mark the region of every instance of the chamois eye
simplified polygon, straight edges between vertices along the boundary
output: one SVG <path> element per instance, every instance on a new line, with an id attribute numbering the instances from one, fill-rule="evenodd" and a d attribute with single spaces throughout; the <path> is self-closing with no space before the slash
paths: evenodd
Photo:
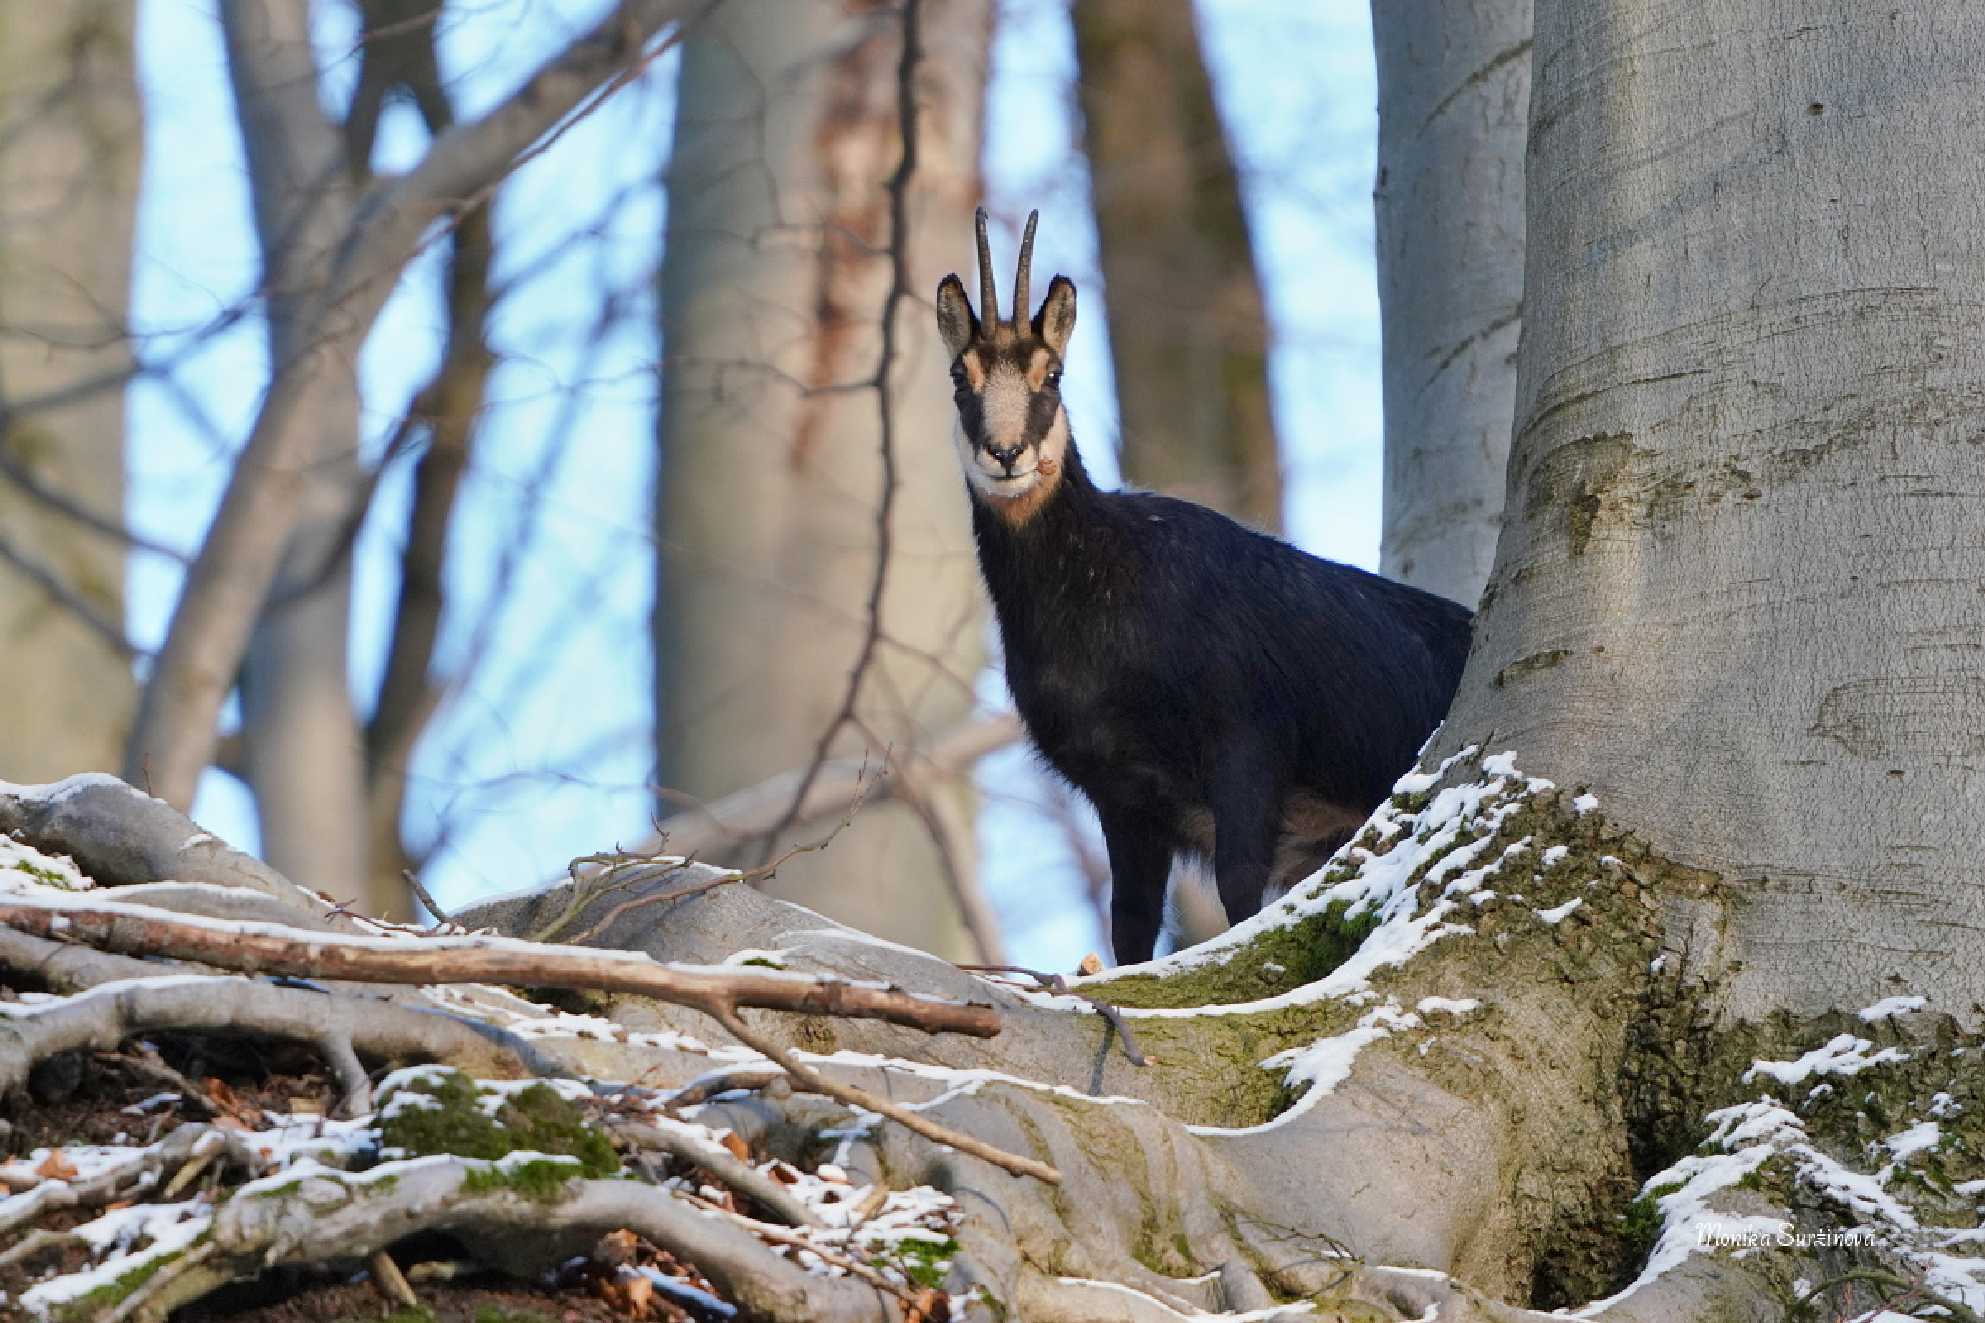
<path id="1" fill-rule="evenodd" d="M 1058 368 L 1049 372 L 1044 380 L 1047 388 L 1055 390 L 1059 390 L 1062 380 L 1062 370 Z"/>

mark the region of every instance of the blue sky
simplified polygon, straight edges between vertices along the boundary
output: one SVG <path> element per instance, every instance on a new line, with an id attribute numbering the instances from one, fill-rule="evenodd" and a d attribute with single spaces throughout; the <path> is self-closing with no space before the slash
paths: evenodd
<path id="1" fill-rule="evenodd" d="M 519 280 L 492 332 L 503 361 L 491 384 L 492 409 L 451 546 L 451 612 L 438 663 L 451 670 L 485 637 L 484 663 L 439 717 L 417 762 L 410 833 L 423 844 L 443 818 L 454 824 L 428 876 L 443 905 L 555 875 L 570 857 L 641 837 L 650 818 L 647 657 L 639 646 L 653 585 L 647 495 L 652 473 L 653 313 L 647 280 L 667 211 L 655 184 L 669 142 L 671 66 L 665 60 L 508 182 L 497 203 L 501 282 Z M 1285 446 L 1288 534 L 1309 550 L 1369 567 L 1377 561 L 1380 455 L 1377 310 L 1369 201 L 1377 129 L 1368 8 L 1353 0 L 1203 0 L 1201 10 L 1217 92 L 1241 165 L 1276 338 L 1270 365 Z M 216 335 L 210 323 L 249 294 L 257 276 L 243 169 L 212 0 L 142 0 L 138 50 L 149 118 L 132 304 L 148 358 L 185 353 L 170 381 L 143 378 L 130 390 L 130 520 L 142 532 L 187 549 L 197 546 L 267 374 L 260 326 L 252 318 Z M 1000 214 L 1043 209 L 1040 267 L 1069 272 L 1085 289 L 1085 313 L 1072 354 L 1071 409 L 1093 467 L 1112 479 L 1116 421 L 1073 98 L 1074 52 L 1062 0 L 1004 0 L 993 66 L 985 163 L 989 201 Z M 992 892 L 1015 957 L 1039 967 L 1066 967 L 1099 943 L 1060 837 L 1022 806 L 1002 804 L 981 815 Z M 459 0 L 443 30 L 443 66 L 466 114 L 489 105 L 605 7 L 598 1 Z M 375 450 L 432 364 L 442 334 L 438 263 L 430 257 L 411 268 L 361 357 L 367 444 Z M 352 664 L 356 694 L 374 691 L 394 592 L 395 543 L 408 498 L 406 465 L 391 468 L 360 541 Z M 141 554 L 132 561 L 128 615 L 132 637 L 149 647 L 161 640 L 178 583 L 176 566 Z M 316 32 L 329 102 L 340 105 L 355 74 L 355 11 L 319 0 Z M 245 848 L 256 843 L 251 802 L 230 778 L 210 772 L 194 812 L 204 825 Z M 404 106 L 382 123 L 381 162 L 387 169 L 416 160 L 425 142 Z M 621 316 L 600 327 L 601 289 L 622 291 Z M 502 610 L 486 609 L 504 572 L 516 575 Z"/>

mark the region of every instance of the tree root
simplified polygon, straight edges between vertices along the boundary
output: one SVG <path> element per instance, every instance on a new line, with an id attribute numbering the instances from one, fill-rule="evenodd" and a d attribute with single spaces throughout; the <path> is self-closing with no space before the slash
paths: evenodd
<path id="1" fill-rule="evenodd" d="M 1029 1176 L 1052 1185 L 1061 1183 L 1061 1175 L 1053 1166 L 1007 1152 L 963 1132 L 932 1121 L 925 1115 L 855 1086 L 834 1080 L 800 1060 L 796 1055 L 744 1024 L 738 1013 L 728 1011 L 716 1017 L 735 1038 L 777 1063 L 801 1087 L 886 1117 L 928 1139 L 977 1157 L 1016 1175 Z"/>
<path id="2" fill-rule="evenodd" d="M 312 1173 L 272 1190 L 241 1190 L 216 1212 L 209 1236 L 228 1272 L 247 1278 L 269 1266 L 304 1265 L 358 1259 L 419 1231 L 448 1231 L 464 1238 L 524 1232 L 541 1241 L 565 1232 L 593 1237 L 625 1227 L 695 1266 L 748 1316 L 778 1323 L 867 1323 L 904 1318 L 899 1300 L 862 1282 L 813 1274 L 772 1251 L 753 1233 L 731 1221 L 715 1218 L 667 1190 L 630 1181 L 573 1179 L 551 1190 L 534 1188 L 530 1195 L 502 1187 L 501 1165 L 460 1158 L 436 1157 L 388 1164 L 359 1175 Z"/>

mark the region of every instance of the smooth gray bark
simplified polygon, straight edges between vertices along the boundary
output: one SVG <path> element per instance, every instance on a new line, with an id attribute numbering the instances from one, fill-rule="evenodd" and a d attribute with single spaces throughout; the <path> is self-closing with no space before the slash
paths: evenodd
<path id="1" fill-rule="evenodd" d="M 1382 319 L 1385 452 L 1381 571 L 1473 607 L 1493 562 L 1502 509 L 1522 310 L 1525 241 L 1524 156 L 1530 80 L 1531 0 L 1478 0 L 1455 6 L 1436 0 L 1373 0 L 1372 12 L 1379 85 L 1379 161 L 1374 196 Z"/>
<path id="2" fill-rule="evenodd" d="M 1978 418 L 1985 391 L 1985 120 L 1976 80 L 1985 52 L 1985 10 L 1958 0 L 1910 0 L 1888 5 L 1721 0 L 1672 6 L 1539 0 L 1529 175 L 1526 317 L 1505 534 L 1445 743 L 1490 737 L 1537 773 L 1594 789 L 1602 810 L 1674 858 L 1739 883 L 1744 904 L 1696 961 L 1739 960 L 1729 1012 L 1853 1008 L 1909 991 L 1975 1024 L 1985 1000 L 1985 892 L 1978 885 L 1985 688 L 1985 543 L 1977 534 L 1985 467 Z"/>
<path id="3" fill-rule="evenodd" d="M 665 349 L 658 500 L 657 703 L 659 781 L 694 806 L 806 766 L 846 695 L 864 631 L 877 548 L 881 429 L 874 388 L 883 304 L 890 285 L 888 181 L 901 156 L 897 92 L 901 26 L 895 11 L 833 0 L 738 0 L 684 45 L 661 300 Z M 923 58 L 916 76 L 918 159 L 908 186 L 908 295 L 896 305 L 893 432 L 897 482 L 890 527 L 893 560 L 881 609 L 883 640 L 864 681 L 855 728 L 843 729 L 830 754 L 875 761 L 927 747 L 968 715 L 982 651 L 982 609 L 963 493 L 948 439 L 954 416 L 926 298 L 964 250 L 979 195 L 978 152 L 991 5 L 978 1 L 923 5 Z M 960 919 L 926 823 L 901 804 L 868 809 L 823 852 L 790 860 L 778 881 L 784 892 L 892 939 L 962 954 Z M 974 857 L 969 786 L 957 778 L 928 786 L 924 803 L 951 843 L 951 866 L 969 873 Z"/>
<path id="4" fill-rule="evenodd" d="M 0 615 L 7 681 L 0 689 L 0 777 L 32 781 L 116 767 L 136 696 L 128 658 L 121 650 L 125 545 L 29 493 L 10 475 L 16 472 L 106 522 L 123 522 L 123 392 L 118 376 L 129 369 L 133 351 L 125 327 L 143 126 L 134 65 L 131 6 L 112 0 L 0 7 L 0 406 L 94 380 L 111 383 L 60 408 L 0 422 Z"/>

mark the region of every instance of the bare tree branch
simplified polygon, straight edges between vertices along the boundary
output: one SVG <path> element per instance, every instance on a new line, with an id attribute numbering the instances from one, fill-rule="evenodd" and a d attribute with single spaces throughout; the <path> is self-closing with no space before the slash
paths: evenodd
<path id="1" fill-rule="evenodd" d="M 666 850 L 673 854 L 701 856 L 753 839 L 775 839 L 775 833 L 845 815 L 857 802 L 878 803 L 894 794 L 902 763 L 912 758 L 926 777 L 961 774 L 986 755 L 1017 742 L 1024 735 L 1017 717 L 1003 713 L 963 723 L 940 737 L 928 749 L 892 759 L 878 777 L 867 759 L 833 759 L 822 763 L 801 796 L 804 769 L 790 770 L 717 800 L 682 811 L 661 822 L 659 835 L 637 849 L 639 853 Z"/>
<path id="2" fill-rule="evenodd" d="M 40 937 L 80 941 L 106 951 L 192 960 L 242 972 L 395 983 L 491 983 L 632 993 L 683 1005 L 720 1019 L 741 1007 L 881 1020 L 931 1031 L 989 1037 L 999 1033 L 1000 1016 L 995 1007 L 942 1001 L 884 986 L 760 969 L 725 970 L 660 964 L 641 953 L 590 951 L 502 939 L 451 937 L 414 939 L 370 938 L 289 928 L 284 925 L 213 921 L 108 902 L 49 902 L 16 897 L 0 900 L 0 924 Z"/>
<path id="3" fill-rule="evenodd" d="M 77 500 L 42 481 L 31 469 L 4 446 L 0 446 L 0 476 L 45 507 L 129 549 L 143 551 L 183 565 L 190 559 L 180 550 L 138 534 L 117 520 L 93 510 Z M 7 421 L 15 415 L 6 402 L 0 399 L 0 431 L 4 431 Z"/>
<path id="4" fill-rule="evenodd" d="M 382 1060 L 406 1056 L 506 1074 L 546 1074 L 549 1065 L 528 1043 L 505 1030 L 440 1011 L 428 1012 L 374 1000 L 337 997 L 304 989 L 209 976 L 197 995 L 158 1011 L 140 1010 L 137 1015 L 170 1015 L 201 1000 L 230 1003 L 227 1010 L 190 1011 L 199 1015 L 230 1015 L 235 1028 L 309 1041 L 322 1041 L 322 1035 L 337 1035 L 363 1054 Z M 163 965 L 38 937 L 12 926 L 0 929 L 0 969 L 34 974 L 58 988 L 87 990 L 114 983 L 132 987 L 179 972 L 195 979 L 207 971 Z M 83 1019 L 37 1030 L 45 1043 L 58 1043 L 64 1035 L 83 1035 L 50 1051 L 101 1045 L 124 1012 L 99 1006 Z M 194 1020 L 153 1027 L 218 1027 Z M 12 1060 L 0 1053 L 0 1080 L 6 1079 Z"/>
<path id="5" fill-rule="evenodd" d="M 279 355 L 275 375 L 205 542 L 191 570 L 140 705 L 125 763 L 135 777 L 149 765 L 153 785 L 169 802 L 185 807 L 211 752 L 220 711 L 299 515 L 304 472 L 316 437 L 298 408 L 335 361 L 354 361 L 359 342 L 433 221 L 482 201 L 529 147 L 567 118 L 600 84 L 641 57 L 643 46 L 666 24 L 695 17 L 712 6 L 685 0 L 627 0 L 488 114 L 445 133 L 410 173 L 377 187 L 360 204 L 322 282 L 296 320 L 312 329 L 312 338 Z M 302 94 L 316 96 L 313 79 Z"/>

